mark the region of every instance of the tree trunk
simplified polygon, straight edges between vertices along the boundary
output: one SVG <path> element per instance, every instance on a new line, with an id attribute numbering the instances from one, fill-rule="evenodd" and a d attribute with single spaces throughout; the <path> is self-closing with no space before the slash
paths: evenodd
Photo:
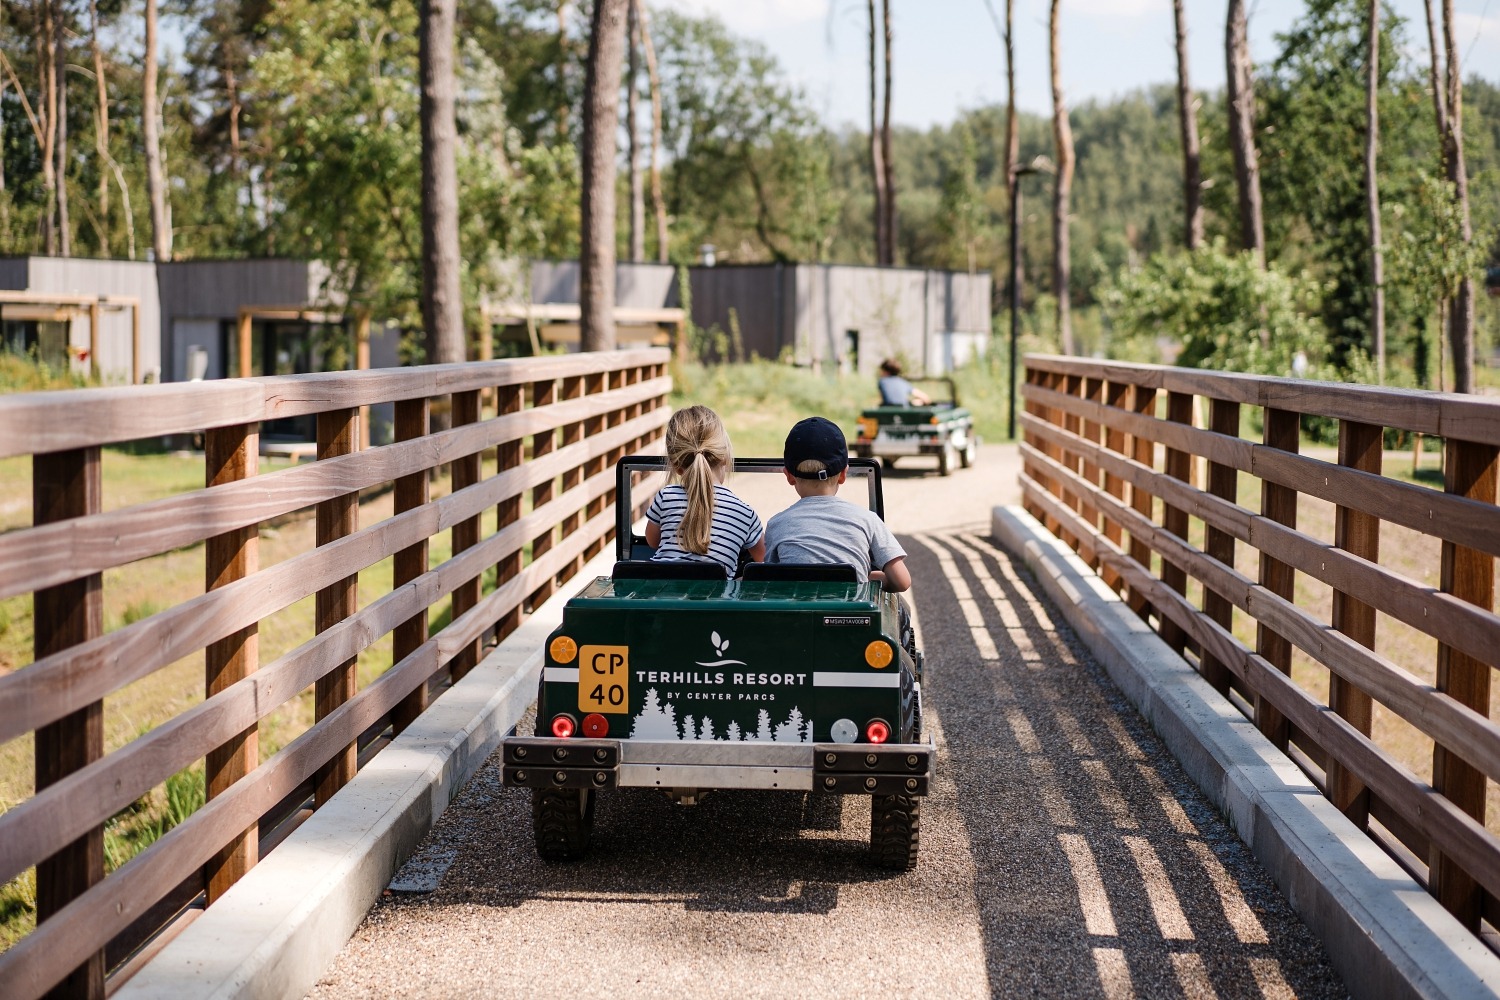
<path id="1" fill-rule="evenodd" d="M 98 160 L 98 187 L 97 196 L 100 227 L 103 237 L 101 252 L 106 258 L 112 255 L 109 216 L 109 179 L 111 155 L 109 151 L 109 101 L 101 40 L 97 0 L 90 0 L 91 45 L 96 87 L 95 132 L 96 155 Z"/>
<path id="2" fill-rule="evenodd" d="M 627 42 L 628 50 L 626 123 L 630 205 L 629 222 L 629 260 L 640 263 L 645 258 L 645 213 L 643 179 L 639 164 L 638 133 L 639 18 L 638 14 L 639 0 L 630 0 L 627 21 Z"/>
<path id="3" fill-rule="evenodd" d="M 1460 210 L 1461 238 L 1466 248 L 1473 238 L 1462 130 L 1462 89 L 1460 52 L 1455 40 L 1453 0 L 1443 0 L 1443 30 L 1446 61 L 1447 105 L 1447 129 L 1444 139 L 1444 156 L 1448 179 L 1453 185 L 1455 199 Z M 1476 294 L 1472 277 L 1465 271 L 1449 313 L 1449 336 L 1453 353 L 1456 392 L 1471 393 L 1474 388 Z"/>
<path id="4" fill-rule="evenodd" d="M 1019 204 L 1016 194 L 1019 178 L 1016 172 L 1019 168 L 1018 159 L 1019 154 L 1018 121 L 1015 104 L 1015 61 L 1013 28 L 1015 0 L 1006 0 L 1004 39 L 1006 55 L 1006 86 L 1007 90 L 1005 160 L 1007 172 L 1009 204 L 1013 210 Z M 1018 244 L 1016 229 L 1021 223 L 1013 211 L 1010 219 L 1012 256 L 1012 279 L 1010 291 L 1013 309 L 1019 305 L 1020 283 L 1019 261 L 1015 259 L 1015 251 Z"/>
<path id="5" fill-rule="evenodd" d="M 55 256 L 57 252 L 55 147 L 56 143 L 57 99 L 56 62 L 54 58 L 56 27 L 52 0 L 41 0 L 40 7 L 42 22 L 37 39 L 37 66 L 41 85 L 40 106 L 42 121 L 42 143 L 41 154 L 44 198 L 40 221 L 44 255 Z"/>
<path id="6" fill-rule="evenodd" d="M 874 198 L 875 263 L 886 264 L 887 256 L 887 242 L 885 205 L 886 193 L 885 188 L 886 174 L 884 168 L 877 113 L 878 103 L 877 25 L 875 0 L 867 0 L 867 12 L 869 25 L 868 46 L 869 88 L 869 141 L 872 181 Z"/>
<path id="7" fill-rule="evenodd" d="M 657 240 L 657 258 L 660 263 L 669 263 L 669 239 L 666 209 L 661 185 L 660 154 L 662 143 L 662 104 L 660 82 L 654 48 L 650 34 L 648 13 L 642 0 L 632 0 L 637 13 L 642 51 L 648 75 L 652 113 L 652 139 L 650 159 L 650 183 Z"/>
<path id="8" fill-rule="evenodd" d="M 1184 163 L 1185 246 L 1190 251 L 1197 249 L 1204 237 L 1204 227 L 1202 203 L 1201 155 L 1198 131 L 1196 98 L 1190 82 L 1185 5 L 1184 0 L 1174 0 L 1174 6 L 1180 129 Z"/>
<path id="9" fill-rule="evenodd" d="M 1265 260 L 1264 230 L 1257 150 L 1255 140 L 1255 100 L 1252 71 L 1248 45 L 1245 0 L 1229 0 L 1226 28 L 1226 74 L 1229 117 L 1229 136 L 1237 182 L 1242 245 L 1255 253 L 1264 266 Z"/>
<path id="10" fill-rule="evenodd" d="M 558 0 L 556 13 L 558 36 L 558 76 L 560 101 L 557 117 L 557 126 L 560 139 L 564 142 L 569 141 L 570 129 L 570 106 L 568 82 L 570 77 L 572 49 L 567 29 L 567 0 Z"/>
<path id="11" fill-rule="evenodd" d="M 455 56 L 456 0 L 422 0 L 419 35 L 421 152 L 422 255 L 423 263 L 422 313 L 425 326 L 428 364 L 458 363 L 466 360 L 461 291 L 456 160 L 457 156 Z"/>
<path id="12" fill-rule="evenodd" d="M 1061 0 L 1051 0 L 1050 32 L 1050 64 L 1053 105 L 1053 124 L 1057 163 L 1053 205 L 1054 252 L 1053 263 L 1053 290 L 1056 300 L 1056 318 L 1061 350 L 1070 355 L 1075 353 L 1070 311 L 1070 197 L 1074 163 L 1073 139 L 1061 82 L 1059 20 Z"/>
<path id="13" fill-rule="evenodd" d="M 161 157 L 158 116 L 157 79 L 158 75 L 157 52 L 157 0 L 145 0 L 145 42 L 142 107 L 148 195 L 152 228 L 152 240 L 155 259 L 161 262 L 171 261 L 172 253 L 172 234 L 166 206 L 166 194 Z"/>
<path id="14" fill-rule="evenodd" d="M 1370 236 L 1372 298 L 1371 309 L 1371 350 L 1375 357 L 1378 381 L 1383 385 L 1385 374 L 1385 353 L 1384 272 L 1381 217 L 1377 167 L 1379 128 L 1378 111 L 1380 32 L 1379 21 L 1381 0 L 1369 0 L 1367 87 L 1367 130 L 1365 150 L 1365 178 L 1367 193 L 1367 213 Z"/>
<path id="15" fill-rule="evenodd" d="M 1441 60 L 1438 37 L 1434 17 L 1432 0 L 1424 0 L 1426 22 L 1431 58 L 1429 66 L 1429 79 L 1440 145 L 1445 142 L 1448 129 L 1446 99 L 1443 85 L 1441 81 Z"/>
<path id="16" fill-rule="evenodd" d="M 881 133 L 882 164 L 885 176 L 884 187 L 884 226 L 886 242 L 886 258 L 882 263 L 893 267 L 897 261 L 898 234 L 897 225 L 897 192 L 892 151 L 891 113 L 892 93 L 892 55 L 893 35 L 891 15 L 891 0 L 882 0 L 882 13 L 884 33 L 884 82 Z"/>
<path id="17" fill-rule="evenodd" d="M 583 115 L 580 281 L 581 347 L 584 351 L 613 350 L 616 345 L 615 312 L 615 178 L 620 80 L 624 51 L 627 0 L 595 0 L 586 66 Z"/>
<path id="18" fill-rule="evenodd" d="M 58 242 L 59 254 L 64 257 L 71 257 L 71 230 L 66 173 L 68 160 L 66 53 L 66 8 L 59 4 L 54 29 L 55 84 L 57 91 L 57 134 L 55 150 L 56 160 L 56 187 Z"/>

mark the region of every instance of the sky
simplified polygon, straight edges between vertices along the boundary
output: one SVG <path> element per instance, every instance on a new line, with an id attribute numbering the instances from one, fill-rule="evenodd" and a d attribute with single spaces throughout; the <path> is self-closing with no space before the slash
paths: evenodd
<path id="1" fill-rule="evenodd" d="M 961 110 L 1005 101 L 1003 46 L 985 0 L 893 0 L 893 118 L 899 125 L 923 128 L 951 122 Z M 864 0 L 655 0 L 684 12 L 716 15 L 737 34 L 763 43 L 831 125 L 861 125 L 868 117 L 866 6 Z M 1155 83 L 1175 81 L 1172 0 L 1062 0 L 1062 76 L 1068 104 L 1106 99 Z M 1015 0 L 1017 103 L 1026 111 L 1049 114 L 1051 101 L 1048 63 L 1047 0 Z M 1463 74 L 1500 80 L 1500 0 L 1454 0 Z M 1212 90 L 1223 87 L 1225 0 L 1186 0 L 1191 78 L 1195 89 Z M 1276 52 L 1275 35 L 1293 25 L 1304 5 L 1296 0 L 1249 0 L 1252 59 L 1268 62 Z M 1392 0 L 1397 13 L 1408 20 L 1406 37 L 1412 55 L 1428 58 L 1423 0 Z M 988 0 L 1003 19 L 1005 0 Z"/>

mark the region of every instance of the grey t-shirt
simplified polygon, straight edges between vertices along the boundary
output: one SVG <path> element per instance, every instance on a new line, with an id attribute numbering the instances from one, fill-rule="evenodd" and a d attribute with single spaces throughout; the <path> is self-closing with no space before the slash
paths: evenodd
<path id="1" fill-rule="evenodd" d="M 854 566 L 861 579 L 868 579 L 872 569 L 882 569 L 890 560 L 907 555 L 886 525 L 874 512 L 833 496 L 807 496 L 772 517 L 766 527 L 766 561 L 773 563 L 844 563 Z"/>

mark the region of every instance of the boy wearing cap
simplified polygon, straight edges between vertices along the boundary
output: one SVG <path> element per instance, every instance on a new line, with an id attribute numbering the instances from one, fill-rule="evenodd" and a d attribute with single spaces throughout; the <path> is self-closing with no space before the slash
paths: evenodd
<path id="1" fill-rule="evenodd" d="M 787 436 L 784 451 L 784 470 L 788 483 L 796 488 L 800 500 L 768 520 L 765 538 L 767 563 L 841 563 L 853 565 L 861 579 L 880 580 L 887 591 L 904 592 L 911 584 L 905 552 L 883 521 L 873 512 L 837 498 L 838 488 L 847 480 L 848 452 L 843 431 L 824 417 L 811 417 L 798 422 Z"/>

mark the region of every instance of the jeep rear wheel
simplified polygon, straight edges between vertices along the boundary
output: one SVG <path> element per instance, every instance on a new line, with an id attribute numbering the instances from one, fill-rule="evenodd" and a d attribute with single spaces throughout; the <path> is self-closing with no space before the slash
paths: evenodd
<path id="1" fill-rule="evenodd" d="M 545 862 L 566 862 L 582 860 L 588 851 L 595 809 L 595 795 L 592 790 L 577 789 L 536 788 L 532 794 L 532 812 L 535 844 L 538 856 Z"/>
<path id="2" fill-rule="evenodd" d="M 971 433 L 968 437 L 964 448 L 960 454 L 961 466 L 966 469 L 973 466 L 977 458 L 977 445 L 975 440 Z"/>
<path id="3" fill-rule="evenodd" d="M 873 796 L 871 800 L 871 833 L 870 848 L 872 863 L 881 868 L 894 871 L 910 871 L 916 866 L 919 847 L 919 821 L 920 799 L 912 796 L 895 794 Z"/>
<path id="4" fill-rule="evenodd" d="M 950 441 L 946 441 L 943 446 L 938 458 L 938 470 L 940 475 L 947 476 L 952 473 L 958 453 Z"/>

